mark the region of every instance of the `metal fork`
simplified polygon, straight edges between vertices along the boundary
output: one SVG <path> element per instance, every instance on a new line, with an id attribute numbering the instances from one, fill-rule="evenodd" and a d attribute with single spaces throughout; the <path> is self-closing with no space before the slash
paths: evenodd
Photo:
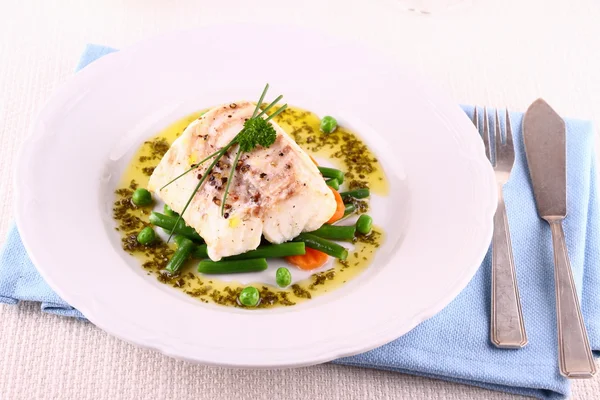
<path id="1" fill-rule="evenodd" d="M 498 202 L 494 220 L 494 227 L 492 247 L 491 311 L 490 332 L 491 343 L 500 348 L 522 348 L 528 342 L 523 319 L 512 251 L 508 220 L 503 195 L 503 186 L 508 181 L 515 159 L 512 132 L 508 110 L 506 112 L 505 135 L 502 135 L 500 120 L 497 109 L 495 115 L 495 128 L 492 133 L 489 126 L 487 109 L 483 108 L 483 129 L 482 133 L 486 154 L 495 171 L 498 187 Z M 475 107 L 473 121 L 479 132 L 480 128 L 478 112 Z M 501 136 L 505 136 L 504 143 Z M 493 140 L 494 146 L 490 146 Z"/>

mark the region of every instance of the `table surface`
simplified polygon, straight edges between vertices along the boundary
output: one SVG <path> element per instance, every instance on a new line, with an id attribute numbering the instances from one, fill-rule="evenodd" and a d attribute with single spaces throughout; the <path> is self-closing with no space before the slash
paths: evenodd
<path id="1" fill-rule="evenodd" d="M 535 98 L 544 97 L 562 115 L 600 121 L 600 54 L 597 43 L 600 36 L 600 7 L 595 0 L 571 2 L 548 0 L 463 1 L 463 5 L 445 12 L 426 14 L 407 11 L 401 0 L 351 0 L 286 2 L 281 0 L 227 1 L 108 0 L 93 2 L 74 0 L 3 0 L 0 4 L 0 212 L 0 238 L 3 242 L 12 220 L 13 201 L 12 196 L 13 164 L 20 144 L 36 114 L 55 89 L 69 77 L 86 43 L 104 44 L 119 48 L 162 32 L 222 22 L 287 22 L 352 37 L 388 52 L 448 92 L 458 103 L 494 106 L 523 111 Z M 457 384 L 387 372 L 330 365 L 280 371 L 229 370 L 188 364 L 120 341 L 88 323 L 41 313 L 37 304 L 21 304 L 17 306 L 0 306 L 0 397 L 8 399 L 60 398 L 97 399 L 134 398 L 191 399 L 270 398 L 451 399 L 502 399 L 518 397 Z M 573 383 L 573 399 L 594 399 L 600 392 L 600 374 L 595 379 Z M 442 0 L 412 2 L 439 5 Z"/>

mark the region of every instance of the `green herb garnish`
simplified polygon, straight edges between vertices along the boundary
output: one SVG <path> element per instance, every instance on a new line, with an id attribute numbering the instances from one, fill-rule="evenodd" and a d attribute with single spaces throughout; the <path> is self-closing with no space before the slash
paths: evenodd
<path id="1" fill-rule="evenodd" d="M 193 198 L 211 173 L 214 167 L 228 150 L 238 144 L 238 148 L 232 164 L 229 176 L 221 203 L 221 215 L 224 216 L 224 210 L 229 189 L 239 159 L 242 153 L 253 151 L 255 147 L 259 145 L 266 148 L 270 147 L 276 140 L 276 132 L 272 125 L 269 121 L 287 108 L 287 104 L 285 104 L 267 118 L 263 118 L 263 115 L 273 107 L 284 96 L 280 95 L 259 113 L 260 106 L 270 85 L 267 84 L 264 89 L 261 95 L 251 118 L 244 122 L 244 126 L 240 132 L 226 145 L 221 149 L 208 156 L 169 182 L 160 189 L 161 190 L 188 173 L 197 168 L 205 162 L 214 157 L 214 159 L 201 178 L 178 217 L 176 226 L 191 202 Z M 169 242 L 174 233 L 173 229 L 167 242 Z"/>

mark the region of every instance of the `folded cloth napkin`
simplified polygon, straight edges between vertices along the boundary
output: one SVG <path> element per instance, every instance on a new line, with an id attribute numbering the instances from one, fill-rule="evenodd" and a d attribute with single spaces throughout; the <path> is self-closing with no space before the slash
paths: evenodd
<path id="1" fill-rule="evenodd" d="M 513 113 L 512 117 L 516 157 L 511 179 L 504 189 L 524 316 L 529 342 L 525 348 L 518 350 L 498 350 L 489 343 L 490 271 L 490 254 L 487 255 L 476 275 L 458 297 L 439 314 L 423 323 L 404 336 L 382 347 L 363 354 L 336 360 L 340 364 L 382 369 L 436 378 L 545 399 L 561 399 L 569 395 L 569 382 L 558 373 L 552 246 L 549 226 L 537 216 L 532 190 L 529 180 L 521 133 L 522 114 Z M 568 201 L 569 215 L 564 224 L 568 249 L 592 348 L 599 356 L 600 345 L 600 218 L 594 150 L 594 129 L 589 121 L 567 120 Z M 20 239 L 17 229 L 13 226 L 0 256 L 0 302 L 14 304 L 21 300 L 41 302 L 43 311 L 84 319 L 83 315 L 59 298 L 42 279 L 29 259 Z M 96 59 L 115 50 L 101 46 L 89 45 L 82 57 L 77 69 L 82 68 Z M 465 112 L 472 116 L 473 107 L 464 106 Z"/>

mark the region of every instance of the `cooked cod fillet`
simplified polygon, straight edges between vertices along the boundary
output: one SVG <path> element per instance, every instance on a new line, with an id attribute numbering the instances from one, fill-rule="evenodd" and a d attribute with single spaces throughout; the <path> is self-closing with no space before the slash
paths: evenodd
<path id="1" fill-rule="evenodd" d="M 182 216 L 185 222 L 196 230 L 206 241 L 209 257 L 216 261 L 223 257 L 240 254 L 256 248 L 260 244 L 262 234 L 270 243 L 281 243 L 292 239 L 302 232 L 315 230 L 331 218 L 337 208 L 334 196 L 310 158 L 281 127 L 271 121 L 277 133 L 276 142 L 268 148 L 257 147 L 251 152 L 242 154 L 235 171 L 226 202 L 225 215 L 221 216 L 221 202 L 237 146 L 233 146 L 215 167 Z M 147 188 L 152 191 L 175 211 L 180 213 L 212 160 L 205 162 L 195 170 L 183 176 L 162 190 L 160 188 L 201 160 L 228 144 L 243 127 L 244 122 L 252 116 L 255 106 L 250 101 L 216 107 L 191 123 L 170 148 L 152 174 Z"/>

